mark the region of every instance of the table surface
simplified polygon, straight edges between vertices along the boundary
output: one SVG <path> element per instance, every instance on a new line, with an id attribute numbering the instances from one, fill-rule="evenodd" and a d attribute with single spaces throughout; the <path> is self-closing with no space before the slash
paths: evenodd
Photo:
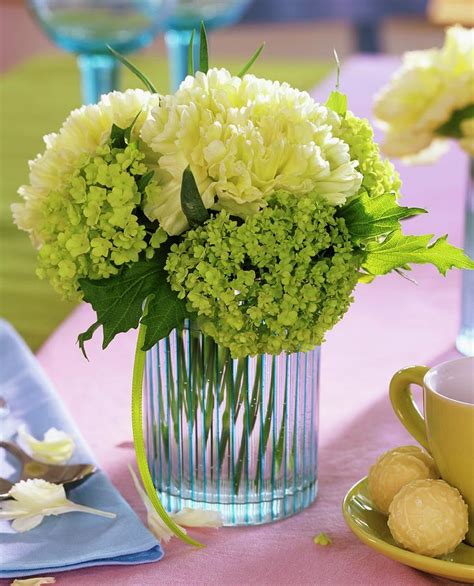
<path id="1" fill-rule="evenodd" d="M 341 502 L 348 489 L 365 474 L 377 455 L 389 448 L 413 442 L 392 413 L 388 398 L 388 383 L 394 371 L 411 364 L 432 364 L 456 356 L 453 344 L 457 331 L 460 300 L 460 273 L 452 272 L 444 279 L 433 268 L 422 266 L 415 269 L 412 274 L 419 284 L 415 285 L 395 275 L 379 279 L 370 285 L 359 285 L 354 303 L 347 316 L 329 335 L 322 353 L 319 467 L 319 495 L 311 507 L 294 517 L 274 524 L 252 528 L 229 528 L 194 533 L 208 545 L 205 549 L 195 550 L 174 539 L 165 547 L 166 555 L 163 561 L 148 566 L 95 568 L 57 575 L 58 585 L 111 584 L 115 586 L 158 584 L 235 584 L 400 585 L 449 583 L 403 566 L 376 553 L 358 541 L 345 524 L 341 511 Z M 119 336 L 106 352 L 101 352 L 99 339 L 91 343 L 88 362 L 84 360 L 75 343 L 77 333 L 83 331 L 95 318 L 86 305 L 79 307 L 59 328 L 38 352 L 39 359 L 79 426 L 97 458 L 116 486 L 140 515 L 144 510 L 134 490 L 127 468 L 135 457 L 131 448 L 130 393 L 135 331 Z M 409 221 L 408 230 L 418 233 L 450 234 L 451 242 L 460 246 L 462 239 L 463 198 L 468 161 L 455 147 L 433 167 L 398 167 L 403 179 L 404 204 L 431 208 L 431 213 Z M 359 56 L 351 59 L 341 69 L 341 88 L 349 94 L 350 107 L 357 115 L 370 116 L 371 97 L 399 63 L 392 58 Z M 314 545 L 311 538 L 322 531 L 331 535 L 332 543 L 328 548 Z M 313 93 L 322 102 L 332 88 L 333 80 L 329 80 Z"/>

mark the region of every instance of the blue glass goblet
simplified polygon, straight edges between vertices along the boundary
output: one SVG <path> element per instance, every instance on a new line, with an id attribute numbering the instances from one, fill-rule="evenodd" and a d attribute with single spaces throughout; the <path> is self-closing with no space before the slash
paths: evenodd
<path id="1" fill-rule="evenodd" d="M 166 23 L 166 32 L 165 36 L 170 62 L 172 91 L 176 90 L 181 82 L 187 75 L 187 57 L 188 47 L 193 29 L 199 30 L 201 21 L 203 21 L 208 31 L 221 27 L 231 25 L 239 20 L 252 0 L 176 0 L 174 10 Z M 199 35 L 196 35 L 195 50 L 197 50 Z M 197 57 L 194 62 L 198 62 Z"/>
<path id="2" fill-rule="evenodd" d="M 48 36 L 61 48 L 79 54 L 78 62 L 81 73 L 83 102 L 87 104 L 97 102 L 102 94 L 118 88 L 118 79 L 119 65 L 115 58 L 108 52 L 107 45 L 111 46 L 120 53 L 128 53 L 150 44 L 174 5 L 174 0 L 29 0 L 30 6 L 36 18 Z"/>

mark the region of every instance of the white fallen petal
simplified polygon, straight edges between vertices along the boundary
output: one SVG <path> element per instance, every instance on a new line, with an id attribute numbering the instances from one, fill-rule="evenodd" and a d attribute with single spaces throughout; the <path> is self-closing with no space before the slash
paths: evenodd
<path id="1" fill-rule="evenodd" d="M 147 521 L 148 527 L 153 534 L 159 541 L 168 542 L 174 535 L 172 531 L 165 525 L 159 515 L 155 513 L 147 513 Z M 182 529 L 186 534 L 186 532 L 182 527 Z"/>
<path id="2" fill-rule="evenodd" d="M 189 527 L 208 527 L 217 528 L 222 527 L 223 523 L 221 513 L 214 510 L 203 510 L 187 508 L 183 508 L 182 510 L 171 516 L 176 523 Z"/>
<path id="3" fill-rule="evenodd" d="M 56 583 L 55 577 L 34 577 L 36 578 L 20 579 L 16 579 L 12 582 L 11 582 L 10 586 L 41 586 L 45 584 L 52 584 Z"/>
<path id="4" fill-rule="evenodd" d="M 56 514 L 60 514 L 64 512 L 81 512 L 94 515 L 112 519 L 116 518 L 116 513 L 108 512 L 110 511 L 105 511 L 90 507 L 78 504 L 67 501 L 71 505 L 68 507 L 63 507 L 69 510 L 64 510 L 59 513 L 55 512 L 50 513 L 54 515 Z"/>
<path id="5" fill-rule="evenodd" d="M 136 489 L 140 497 L 146 508 L 147 514 L 147 523 L 150 530 L 155 536 L 160 541 L 168 542 L 173 535 L 171 531 L 164 523 L 160 516 L 156 512 L 149 498 L 144 490 L 131 466 L 129 466 L 129 470 Z"/>
<path id="6" fill-rule="evenodd" d="M 183 526 L 192 527 L 210 527 L 217 528 L 223 526 L 222 518 L 219 512 L 211 510 L 202 510 L 185 508 L 179 512 L 171 515 L 170 516 L 185 534 L 186 532 Z M 145 505 L 147 512 L 147 521 L 150 531 L 160 540 L 167 542 L 174 534 L 164 523 L 160 516 L 155 510 L 150 500 L 139 481 L 133 469 L 129 466 L 130 472 L 137 491 L 142 500 Z"/>
<path id="7" fill-rule="evenodd" d="M 31 456 L 37 460 L 45 463 L 58 464 L 62 464 L 68 461 L 71 457 L 75 448 L 75 444 L 73 438 L 63 431 L 51 427 L 44 435 L 43 440 L 39 440 L 27 432 L 26 425 L 21 425 L 18 430 L 20 442 L 27 448 Z"/>
<path id="8" fill-rule="evenodd" d="M 1 509 L 5 506 L 15 506 L 19 508 L 23 507 L 27 510 L 41 509 L 54 506 L 58 506 L 62 504 L 67 500 L 64 488 L 61 484 L 54 484 L 41 479 L 30 479 L 17 482 L 8 493 L 15 500 L 0 504 Z"/>
<path id="9" fill-rule="evenodd" d="M 12 526 L 16 531 L 23 532 L 32 529 L 40 524 L 45 516 L 58 515 L 73 512 L 81 512 L 109 518 L 116 518 L 115 513 L 100 510 L 75 503 L 67 499 L 63 486 L 47 482 L 41 479 L 30 479 L 25 481 L 20 481 L 13 486 L 8 494 L 14 499 L 0 502 L 0 519 L 13 521 Z"/>
<path id="10" fill-rule="evenodd" d="M 13 529 L 18 532 L 25 532 L 30 530 L 36 527 L 43 521 L 44 517 L 43 515 L 30 515 L 28 516 L 20 517 L 13 520 L 12 525 Z"/>

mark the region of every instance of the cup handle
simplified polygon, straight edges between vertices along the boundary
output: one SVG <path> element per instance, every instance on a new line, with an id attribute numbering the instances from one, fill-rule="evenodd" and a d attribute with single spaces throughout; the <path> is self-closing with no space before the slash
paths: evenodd
<path id="1" fill-rule="evenodd" d="M 423 366 L 415 366 L 403 369 L 397 372 L 393 377 L 390 384 L 390 399 L 394 410 L 401 422 L 407 430 L 425 449 L 429 451 L 429 445 L 425 425 L 425 421 L 414 400 L 410 388 L 410 384 L 416 384 L 423 387 L 423 378 L 430 368 Z"/>

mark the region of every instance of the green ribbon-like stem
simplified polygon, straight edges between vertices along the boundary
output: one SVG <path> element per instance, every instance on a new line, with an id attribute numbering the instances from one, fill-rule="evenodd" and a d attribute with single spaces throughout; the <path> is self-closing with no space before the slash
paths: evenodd
<path id="1" fill-rule="evenodd" d="M 204 547 L 204 545 L 188 536 L 173 520 L 164 508 L 157 495 L 149 469 L 146 455 L 143 431 L 142 399 L 143 385 L 143 380 L 146 352 L 142 350 L 145 338 L 146 328 L 145 324 L 140 324 L 139 329 L 133 370 L 132 393 L 132 423 L 133 437 L 137 464 L 144 488 L 154 508 L 167 527 L 178 537 L 187 543 L 199 547 Z"/>

